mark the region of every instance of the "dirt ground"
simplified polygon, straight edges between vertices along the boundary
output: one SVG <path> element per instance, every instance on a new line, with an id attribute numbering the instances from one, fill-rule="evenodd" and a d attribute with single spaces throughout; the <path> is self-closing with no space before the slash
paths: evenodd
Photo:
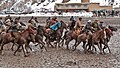
<path id="1" fill-rule="evenodd" d="M 110 48 L 112 52 L 110 55 L 108 52 L 108 50 L 106 50 L 107 55 L 106 53 L 105 55 L 94 53 L 96 54 L 84 54 L 81 44 L 78 47 L 76 51 L 69 50 L 58 48 L 47 48 L 48 51 L 47 52 L 45 51 L 41 52 L 40 50 L 35 52 L 31 52 L 29 57 L 24 57 L 22 52 L 17 53 L 17 56 L 14 56 L 13 53 L 10 48 L 11 46 L 10 44 L 6 45 L 3 51 L 5 53 L 2 55 L 0 55 L 0 68 L 120 68 L 120 18 L 100 18 L 100 20 L 105 22 L 105 24 L 110 25 L 116 26 L 118 29 L 118 31 L 113 33 L 115 34 L 112 37 L 110 42 L 109 43 Z M 86 21 L 90 19 L 94 20 L 94 18 L 83 18 L 83 20 L 84 24 Z M 60 20 L 64 20 L 67 23 L 69 20 L 69 18 L 62 18 L 61 16 Z M 45 21 L 45 18 L 38 18 L 41 24 L 42 23 Z M 25 22 L 30 18 L 22 18 L 21 20 Z M 71 46 L 72 46 L 74 41 L 73 41 L 68 45 Z"/>

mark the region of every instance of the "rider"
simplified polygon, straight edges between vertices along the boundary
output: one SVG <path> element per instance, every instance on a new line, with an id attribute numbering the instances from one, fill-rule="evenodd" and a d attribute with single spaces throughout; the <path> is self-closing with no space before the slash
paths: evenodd
<path id="1" fill-rule="evenodd" d="M 50 29 L 52 29 L 52 32 L 51 30 L 50 35 L 56 35 L 56 31 L 60 28 L 58 27 L 61 27 L 61 22 L 58 22 L 57 17 L 53 17 L 52 20 L 52 26 L 51 24 Z M 57 38 L 55 37 L 53 36 L 53 38 Z"/>
<path id="2" fill-rule="evenodd" d="M 37 17 L 36 19 L 32 16 L 30 20 L 29 19 L 29 24 L 30 22 L 35 29 L 37 27 L 36 24 Z"/>
<path id="3" fill-rule="evenodd" d="M 92 24 L 91 20 L 88 20 L 88 21 L 83 29 L 83 31 L 87 33 L 88 34 L 92 34 Z"/>
<path id="4" fill-rule="evenodd" d="M 76 19 L 72 16 L 71 15 L 70 20 L 71 22 L 75 20 Z"/>
<path id="5" fill-rule="evenodd" d="M 48 19 L 46 19 L 46 25 L 44 26 L 49 27 L 49 25 L 51 21 L 51 17 L 48 17 Z"/>
<path id="6" fill-rule="evenodd" d="M 21 25 L 19 21 L 20 19 L 20 17 L 16 18 L 15 19 L 15 20 L 12 25 L 11 28 L 12 29 L 11 32 L 12 35 L 15 39 L 14 43 L 15 41 L 16 43 L 19 39 L 19 32 L 18 32 Z"/>
<path id="7" fill-rule="evenodd" d="M 11 16 L 9 15 L 5 17 L 5 21 L 8 19 L 12 20 Z"/>
<path id="8" fill-rule="evenodd" d="M 76 30 L 77 28 L 81 28 L 82 26 L 82 18 L 81 17 L 77 20 L 76 24 L 76 28 L 75 26 Z"/>
<path id="9" fill-rule="evenodd" d="M 70 24 L 70 30 L 74 30 L 74 29 L 76 22 L 74 19 Z"/>
<path id="10" fill-rule="evenodd" d="M 36 25 L 36 20 L 35 22 L 33 15 L 30 20 L 28 22 L 28 26 L 32 28 L 32 29 L 36 29 L 37 28 Z"/>
<path id="11" fill-rule="evenodd" d="M 92 24 L 93 29 L 95 32 L 101 29 L 99 26 L 99 20 L 97 18 Z"/>
<path id="12" fill-rule="evenodd" d="M 56 15 L 55 17 L 53 17 L 50 25 L 52 25 L 56 23 L 57 22 L 58 22 Z"/>
<path id="13" fill-rule="evenodd" d="M 105 26 L 103 21 L 100 21 L 100 22 L 99 26 L 102 30 Z"/>

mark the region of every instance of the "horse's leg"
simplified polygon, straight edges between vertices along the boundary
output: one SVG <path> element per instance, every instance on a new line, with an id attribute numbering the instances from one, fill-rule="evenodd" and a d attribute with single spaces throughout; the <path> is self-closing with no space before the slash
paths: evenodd
<path id="1" fill-rule="evenodd" d="M 86 54 L 87 49 L 85 45 L 86 43 L 86 41 L 83 41 L 83 48 Z"/>
<path id="2" fill-rule="evenodd" d="M 100 51 L 100 54 L 102 54 L 102 47 L 101 43 L 98 43 L 97 45 Z"/>
<path id="3" fill-rule="evenodd" d="M 75 40 L 75 43 L 72 47 L 73 51 L 75 51 L 77 47 L 81 42 L 81 41 L 82 40 L 79 39 Z"/>
<path id="4" fill-rule="evenodd" d="M 23 54 L 24 52 L 24 57 L 28 57 L 27 56 L 25 53 L 24 46 L 22 44 Z"/>
<path id="5" fill-rule="evenodd" d="M 15 42 L 13 42 L 13 44 L 11 48 L 12 51 L 14 51 L 13 46 L 14 48 Z"/>
<path id="6" fill-rule="evenodd" d="M 62 38 L 61 45 L 63 48 L 64 42 L 66 40 L 63 39 Z"/>
<path id="7" fill-rule="evenodd" d="M 46 52 L 47 50 L 45 46 L 44 45 L 46 44 L 42 41 L 38 41 L 40 42 L 38 43 L 42 45 L 42 47 L 40 47 L 41 49 L 45 48 Z M 41 45 L 39 45 L 39 46 L 40 46 Z"/>
<path id="8" fill-rule="evenodd" d="M 71 39 L 67 39 L 65 43 L 66 46 L 67 44 L 67 49 L 69 49 L 68 44 L 69 46 L 69 41 L 70 43 Z"/>
<path id="9" fill-rule="evenodd" d="M 54 46 L 59 47 L 60 47 L 60 39 L 59 37 L 56 41 L 58 41 L 54 43 L 57 45 Z"/>
<path id="10" fill-rule="evenodd" d="M 13 55 L 16 55 L 16 52 L 20 49 L 21 45 L 19 45 L 17 49 L 14 53 Z"/>
<path id="11" fill-rule="evenodd" d="M 88 46 L 88 49 L 86 50 L 91 51 L 91 49 L 92 45 L 90 44 L 85 45 Z"/>
<path id="12" fill-rule="evenodd" d="M 50 44 L 53 49 L 55 47 L 50 43 L 50 39 L 47 39 L 46 44 L 47 42 L 48 48 Z"/>
<path id="13" fill-rule="evenodd" d="M 95 51 L 93 50 L 97 51 L 96 46 L 95 48 L 95 44 L 92 45 L 92 50 L 90 51 Z M 98 46 L 100 46 L 99 44 Z"/>
<path id="14" fill-rule="evenodd" d="M 78 43 L 74 43 L 76 44 L 72 46 L 73 51 L 75 51 L 77 47 L 81 42 L 76 42 Z"/>
<path id="15" fill-rule="evenodd" d="M 86 46 L 86 49 L 88 45 L 88 47 L 87 51 L 91 51 L 91 47 L 92 47 L 94 42 L 91 42 L 89 39 L 88 42 Z"/>
<path id="16" fill-rule="evenodd" d="M 29 43 L 27 42 L 26 41 L 25 46 L 26 53 L 29 53 L 27 47 L 29 48 Z M 32 50 L 31 49 L 31 51 L 32 51 Z"/>
<path id="17" fill-rule="evenodd" d="M 107 47 L 109 51 L 109 53 L 111 53 L 110 49 L 107 43 L 106 43 L 103 49 L 103 53 L 105 54 L 105 51 L 104 51 Z"/>
<path id="18" fill-rule="evenodd" d="M 61 47 L 60 44 L 61 44 L 60 41 L 62 40 L 59 40 L 58 45 L 59 49 Z"/>

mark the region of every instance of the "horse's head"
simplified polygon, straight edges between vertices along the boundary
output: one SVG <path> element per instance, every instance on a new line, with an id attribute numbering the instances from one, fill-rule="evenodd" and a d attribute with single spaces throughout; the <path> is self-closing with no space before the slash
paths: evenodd
<path id="1" fill-rule="evenodd" d="M 40 25 L 38 25 L 37 33 L 39 33 L 43 34 L 44 27 Z"/>
<path id="2" fill-rule="evenodd" d="M 33 31 L 33 29 L 29 27 L 27 30 L 29 32 L 30 40 L 31 38 L 32 42 L 35 42 L 35 37 L 36 33 L 34 29 Z"/>
<path id="3" fill-rule="evenodd" d="M 106 41 L 109 41 L 111 37 L 112 35 L 113 37 L 113 35 L 112 31 L 108 28 L 104 28 L 103 31 L 104 29 L 104 38 L 108 40 Z"/>
<path id="4" fill-rule="evenodd" d="M 112 31 L 117 31 L 117 28 L 112 26 L 108 26 L 108 28 Z"/>
<path id="5" fill-rule="evenodd" d="M 67 25 L 65 24 L 66 23 L 61 20 L 60 23 L 61 21 L 61 27 L 67 29 Z"/>

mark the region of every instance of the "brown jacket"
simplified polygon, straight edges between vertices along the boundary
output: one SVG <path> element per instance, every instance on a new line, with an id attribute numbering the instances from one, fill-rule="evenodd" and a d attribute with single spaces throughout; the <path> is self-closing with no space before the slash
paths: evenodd
<path id="1" fill-rule="evenodd" d="M 76 28 L 80 28 L 82 25 L 82 21 L 78 20 L 77 20 L 75 29 Z"/>

